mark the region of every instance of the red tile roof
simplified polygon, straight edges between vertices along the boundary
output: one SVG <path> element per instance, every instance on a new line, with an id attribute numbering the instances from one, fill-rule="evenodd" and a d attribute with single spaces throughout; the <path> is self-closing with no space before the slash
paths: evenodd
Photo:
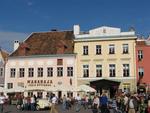
<path id="1" fill-rule="evenodd" d="M 74 45 L 73 40 L 74 38 L 73 31 L 54 31 L 50 32 L 36 33 L 31 34 L 28 39 L 21 43 L 17 50 L 13 52 L 10 56 L 24 56 L 35 55 L 39 55 L 56 54 L 72 54 L 73 52 Z"/>

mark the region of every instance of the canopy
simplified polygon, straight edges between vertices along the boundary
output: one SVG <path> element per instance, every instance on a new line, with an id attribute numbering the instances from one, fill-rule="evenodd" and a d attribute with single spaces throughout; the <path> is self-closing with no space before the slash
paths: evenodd
<path id="1" fill-rule="evenodd" d="M 77 91 L 92 92 L 96 92 L 97 91 L 93 88 L 87 85 L 81 85 L 77 87 Z"/>

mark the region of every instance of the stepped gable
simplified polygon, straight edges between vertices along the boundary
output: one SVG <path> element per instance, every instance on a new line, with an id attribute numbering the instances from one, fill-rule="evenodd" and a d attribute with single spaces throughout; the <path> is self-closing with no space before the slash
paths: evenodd
<path id="1" fill-rule="evenodd" d="M 36 55 L 40 55 L 57 54 L 72 54 L 73 52 L 73 40 L 74 38 L 73 31 L 53 31 L 51 32 L 35 33 L 33 33 L 30 37 L 20 44 L 17 50 L 13 52 L 10 56 L 25 56 Z"/>

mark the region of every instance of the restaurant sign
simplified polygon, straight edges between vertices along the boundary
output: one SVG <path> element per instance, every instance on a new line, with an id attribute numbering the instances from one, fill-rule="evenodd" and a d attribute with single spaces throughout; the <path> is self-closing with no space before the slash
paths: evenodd
<path id="1" fill-rule="evenodd" d="M 30 86 L 51 86 L 53 82 L 51 81 L 53 80 L 27 80 L 27 85 Z"/>

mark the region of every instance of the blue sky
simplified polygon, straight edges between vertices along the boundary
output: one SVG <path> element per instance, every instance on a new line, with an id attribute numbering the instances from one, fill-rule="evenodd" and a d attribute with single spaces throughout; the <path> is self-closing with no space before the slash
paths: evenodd
<path id="1" fill-rule="evenodd" d="M 120 27 L 123 31 L 127 31 L 131 26 L 135 27 L 136 32 L 141 35 L 148 36 L 150 33 L 150 0 L 0 0 L 0 46 L 8 51 L 12 51 L 13 45 L 13 40 L 18 40 L 22 41 L 33 32 L 48 31 L 56 27 L 59 30 L 72 30 L 74 24 L 79 24 L 82 31 L 84 31 L 105 25 L 115 27 Z"/>

